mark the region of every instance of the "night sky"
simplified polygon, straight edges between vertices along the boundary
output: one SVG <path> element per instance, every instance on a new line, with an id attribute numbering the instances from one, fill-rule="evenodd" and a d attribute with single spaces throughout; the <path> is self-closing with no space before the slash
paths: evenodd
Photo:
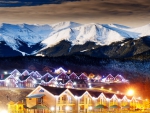
<path id="1" fill-rule="evenodd" d="M 20 23 L 37 24 L 51 24 L 63 21 L 72 21 L 82 23 L 102 23 L 100 24 L 108 23 L 106 24 L 114 23 L 121 24 L 132 27 L 136 27 L 145 25 L 150 23 L 150 0 L 0 0 L 0 23 L 9 23 L 16 24 Z"/>

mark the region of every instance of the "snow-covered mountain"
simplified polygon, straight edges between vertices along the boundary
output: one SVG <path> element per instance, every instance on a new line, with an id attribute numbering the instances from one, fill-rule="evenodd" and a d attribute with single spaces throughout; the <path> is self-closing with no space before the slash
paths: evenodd
<path id="1" fill-rule="evenodd" d="M 65 21 L 67 22 L 62 22 L 50 25 L 38 25 L 18 24 L 16 25 L 4 23 L 0 25 L 0 42 L 4 42 L 2 44 L 6 46 L 7 46 L 13 50 L 17 51 L 23 55 L 27 55 L 36 54 L 44 51 L 50 48 L 52 48 L 56 46 L 62 41 L 66 41 L 70 43 L 69 49 L 68 51 L 69 53 L 74 46 L 79 46 L 86 45 L 86 43 L 90 42 L 95 43 L 95 46 L 93 47 L 82 50 L 82 52 L 90 50 L 100 46 L 108 46 L 114 43 L 121 42 L 124 46 L 123 42 L 124 40 L 131 39 L 137 40 L 141 38 L 141 37 L 150 36 L 150 24 L 140 27 L 136 28 L 132 28 L 121 25 L 115 24 L 102 24 L 96 23 L 84 24 L 74 23 L 76 22 Z"/>
<path id="2" fill-rule="evenodd" d="M 90 23 L 92 24 L 81 25 L 77 27 L 72 28 L 70 27 L 65 29 L 59 30 L 61 31 L 54 33 L 56 34 L 51 35 L 46 39 L 41 42 L 49 47 L 53 47 L 52 46 L 57 44 L 58 43 L 62 40 L 67 40 L 73 44 L 71 45 L 80 45 L 84 44 L 88 41 L 94 42 L 98 45 L 108 45 L 114 42 L 120 41 L 124 40 L 128 38 L 138 39 L 140 37 L 149 36 L 150 34 L 150 24 L 142 27 L 136 28 L 131 28 L 120 25 L 114 24 L 102 24 Z"/>

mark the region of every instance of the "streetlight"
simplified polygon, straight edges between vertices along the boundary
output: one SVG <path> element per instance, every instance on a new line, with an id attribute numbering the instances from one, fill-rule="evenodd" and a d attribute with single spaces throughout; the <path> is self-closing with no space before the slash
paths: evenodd
<path id="1" fill-rule="evenodd" d="M 127 91 L 127 95 L 129 96 L 133 96 L 134 94 L 134 90 L 130 89 Z"/>
<path id="2" fill-rule="evenodd" d="M 6 70 L 4 73 L 4 74 L 8 74 Z"/>

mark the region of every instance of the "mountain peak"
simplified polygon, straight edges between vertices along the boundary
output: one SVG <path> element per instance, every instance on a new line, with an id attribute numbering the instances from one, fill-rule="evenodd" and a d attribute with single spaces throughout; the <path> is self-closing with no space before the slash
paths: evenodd
<path id="1" fill-rule="evenodd" d="M 62 22 L 61 22 L 51 25 L 53 29 L 58 31 L 59 30 L 61 29 L 72 28 L 80 26 L 81 24 L 70 21 L 64 21 Z"/>
<path id="2" fill-rule="evenodd" d="M 63 21 L 65 22 L 61 22 L 51 25 L 45 25 L 25 24 L 27 23 L 21 24 L 16 24 L 2 23 L 0 26 L 0 41 L 4 41 L 7 45 L 15 50 L 22 51 L 18 49 L 25 44 L 29 47 L 29 48 L 39 43 L 45 46 L 45 48 L 50 47 L 52 47 L 56 45 L 63 40 L 69 41 L 70 42 L 72 46 L 77 45 L 82 45 L 86 43 L 87 42 L 93 42 L 97 45 L 102 45 L 100 46 L 106 45 L 110 45 L 111 43 L 121 41 L 126 39 L 129 38 L 137 39 L 144 36 L 150 36 L 150 24 L 141 27 L 135 28 L 125 27 L 127 26 L 116 24 L 100 24 L 98 23 L 82 24 L 70 21 Z M 39 51 L 39 50 L 38 49 L 33 52 L 35 53 Z"/>

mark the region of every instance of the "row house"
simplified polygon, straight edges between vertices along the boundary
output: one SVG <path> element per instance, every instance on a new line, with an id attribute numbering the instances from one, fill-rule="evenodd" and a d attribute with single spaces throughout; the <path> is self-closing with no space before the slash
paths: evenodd
<path id="1" fill-rule="evenodd" d="M 104 78 L 101 79 L 101 82 L 110 83 L 119 83 L 128 82 L 128 80 L 126 80 L 123 76 L 118 74 L 118 75 L 114 77 L 110 74 L 108 75 Z"/>
<path id="2" fill-rule="evenodd" d="M 11 75 L 6 73 L 2 74 L 1 73 L 0 80 L 0 86 L 3 87 L 16 87 L 17 86 L 16 83 L 17 80 Z"/>
<path id="3" fill-rule="evenodd" d="M 34 113 L 34 110 L 31 109 L 35 106 L 41 105 L 44 106 L 49 109 L 43 109 L 45 113 L 53 112 L 54 113 L 88 113 L 92 112 L 95 113 L 101 110 L 94 108 L 98 105 L 103 105 L 109 108 L 110 109 L 105 109 L 108 111 L 112 111 L 111 106 L 115 105 L 121 107 L 119 108 L 123 108 L 125 106 L 129 106 L 133 108 L 141 107 L 142 105 L 143 104 L 138 104 L 139 101 L 133 97 L 128 97 L 124 95 L 118 94 L 108 93 L 104 93 L 97 91 L 89 90 L 80 90 L 74 89 L 60 88 L 45 86 L 38 86 L 38 87 L 34 89 L 31 93 L 27 95 L 25 105 L 28 109 L 30 113 Z M 38 111 L 39 113 L 43 113 L 43 110 L 42 112 Z"/>
<path id="4" fill-rule="evenodd" d="M 31 87 L 36 87 L 34 86 L 41 84 L 39 85 L 50 86 L 67 87 L 72 87 L 77 88 L 77 87 L 81 88 L 90 87 L 86 84 L 94 82 L 99 82 L 112 83 L 116 82 L 115 83 L 125 82 L 128 80 L 126 80 L 120 75 L 115 76 L 117 77 L 113 77 L 110 73 L 107 77 L 103 78 L 100 76 L 95 77 L 93 82 L 90 81 L 89 83 L 89 79 L 86 74 L 83 73 L 78 76 L 75 72 L 74 74 L 74 72 L 68 75 L 64 70 L 60 71 L 62 73 L 57 74 L 52 72 L 40 72 L 36 71 L 20 70 L 14 69 L 16 70 L 14 70 L 8 74 L 1 74 L 0 79 L 0 86 L 5 87 L 7 86 L 12 87 Z M 70 84 L 69 86 L 65 84 L 70 80 L 71 80 L 69 84 Z"/>
<path id="5" fill-rule="evenodd" d="M 18 79 L 17 84 L 19 88 L 31 88 L 36 87 L 37 81 L 31 76 L 20 76 Z"/>

